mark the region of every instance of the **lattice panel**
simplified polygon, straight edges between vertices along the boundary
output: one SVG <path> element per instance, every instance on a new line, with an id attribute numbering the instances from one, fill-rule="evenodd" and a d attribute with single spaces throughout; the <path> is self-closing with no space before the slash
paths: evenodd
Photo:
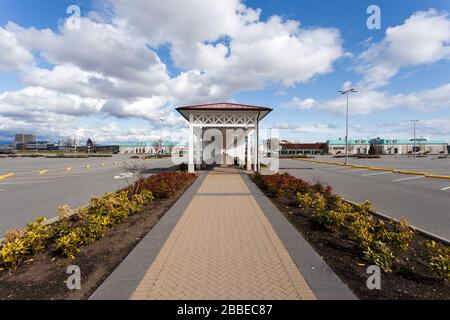
<path id="1" fill-rule="evenodd" d="M 197 125 L 212 126 L 245 126 L 243 127 L 255 126 L 257 121 L 257 114 L 249 114 L 239 113 L 233 114 L 225 113 L 227 114 L 215 113 L 201 113 L 199 114 L 193 114 L 193 123 Z"/>

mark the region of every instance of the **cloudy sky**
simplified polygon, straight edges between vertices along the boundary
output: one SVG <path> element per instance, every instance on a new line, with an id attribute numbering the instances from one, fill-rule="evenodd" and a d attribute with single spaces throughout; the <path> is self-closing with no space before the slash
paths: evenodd
<path id="1" fill-rule="evenodd" d="M 165 139 L 182 140 L 186 135 L 186 123 L 174 110 L 175 106 L 223 101 L 272 106 L 276 110 L 264 120 L 263 128 L 279 128 L 281 136 L 299 141 L 319 141 L 345 136 L 345 99 L 336 91 L 352 86 L 359 91 L 350 98 L 351 138 L 369 138 L 379 136 L 406 138 L 412 137 L 411 119 L 419 119 L 418 135 L 450 141 L 450 0 L 416 0 L 376 1 L 354 0 L 274 0 L 258 1 L 226 0 L 0 0 L 0 141 L 9 141 L 15 132 L 29 132 L 53 140 L 73 135 L 76 128 L 80 139 L 92 138 L 101 143 L 158 139 L 162 126 Z M 381 29 L 368 29 L 367 7 L 375 3 L 381 8 Z M 78 6 L 81 18 L 76 19 Z"/>

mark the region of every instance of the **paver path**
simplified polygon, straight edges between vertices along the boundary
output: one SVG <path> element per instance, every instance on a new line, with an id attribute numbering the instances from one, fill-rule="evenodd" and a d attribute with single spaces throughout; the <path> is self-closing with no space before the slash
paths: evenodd
<path id="1" fill-rule="evenodd" d="M 217 169 L 208 175 L 172 232 L 160 252 L 130 299 L 167 300 L 217 299 L 230 300 L 315 299 L 314 294 L 302 276 L 259 206 L 236 170 L 226 169 Z"/>

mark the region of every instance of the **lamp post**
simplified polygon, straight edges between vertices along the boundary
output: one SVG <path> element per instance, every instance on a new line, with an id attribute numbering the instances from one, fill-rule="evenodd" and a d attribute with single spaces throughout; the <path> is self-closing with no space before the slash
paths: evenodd
<path id="1" fill-rule="evenodd" d="M 160 146 L 161 154 L 163 154 L 163 129 L 162 124 L 164 121 L 164 119 L 160 118 L 161 125 L 160 132 L 161 130 L 160 142 Z"/>
<path id="2" fill-rule="evenodd" d="M 420 121 L 418 120 L 410 120 L 410 122 L 413 122 L 414 132 L 414 136 L 413 141 L 414 139 L 414 144 L 413 148 L 414 158 L 416 158 L 416 123 Z"/>
<path id="3" fill-rule="evenodd" d="M 354 88 L 350 88 L 348 89 L 343 91 L 339 91 L 340 94 L 346 95 L 347 100 L 346 111 L 346 126 L 345 145 L 345 164 L 348 164 L 348 137 L 349 129 L 348 131 L 349 113 L 349 94 L 352 93 L 357 93 L 357 92 Z"/>

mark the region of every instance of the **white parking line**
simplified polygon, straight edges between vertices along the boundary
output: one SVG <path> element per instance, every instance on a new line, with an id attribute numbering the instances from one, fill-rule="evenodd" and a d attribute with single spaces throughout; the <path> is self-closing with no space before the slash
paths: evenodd
<path id="1" fill-rule="evenodd" d="M 393 182 L 398 182 L 402 181 L 411 180 L 425 178 L 424 174 L 423 176 L 418 176 L 407 178 L 399 179 L 391 181 Z"/>
<path id="2" fill-rule="evenodd" d="M 361 176 L 374 176 L 379 175 L 392 174 L 392 172 L 376 172 L 378 173 L 364 174 Z"/>
<path id="3" fill-rule="evenodd" d="M 443 191 L 450 190 L 450 186 L 444 188 L 442 188 L 441 191 Z"/>

